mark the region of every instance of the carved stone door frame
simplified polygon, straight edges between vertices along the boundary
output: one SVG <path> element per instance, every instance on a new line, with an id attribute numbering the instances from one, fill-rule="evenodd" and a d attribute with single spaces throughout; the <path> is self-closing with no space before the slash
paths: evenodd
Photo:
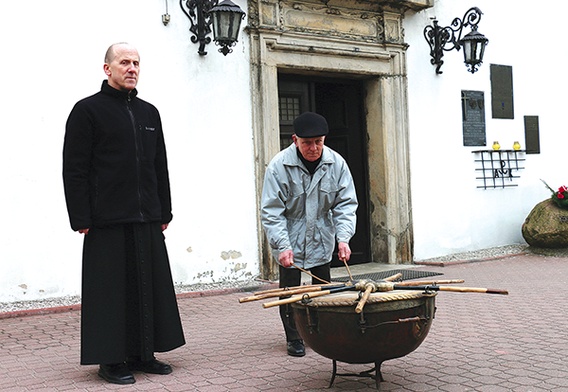
<path id="1" fill-rule="evenodd" d="M 265 168 L 270 160 L 279 150 L 278 73 L 310 74 L 360 79 L 364 81 L 366 122 L 368 137 L 369 201 L 372 261 L 392 264 L 412 262 L 413 243 L 410 189 L 406 60 L 405 55 L 407 47 L 403 40 L 402 22 L 404 10 L 387 10 L 376 3 L 371 4 L 343 1 L 339 7 L 312 0 L 293 1 L 249 0 L 249 24 L 247 28 L 251 38 L 251 50 L 253 127 L 258 200 L 261 194 Z M 277 274 L 259 219 L 258 223 L 262 257 L 261 270 L 262 276 L 272 280 Z"/>

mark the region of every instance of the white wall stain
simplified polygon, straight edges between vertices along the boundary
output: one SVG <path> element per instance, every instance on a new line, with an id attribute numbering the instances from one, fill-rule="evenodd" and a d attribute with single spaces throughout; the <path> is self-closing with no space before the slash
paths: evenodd
<path id="1" fill-rule="evenodd" d="M 230 250 L 229 251 L 225 251 L 221 252 L 221 257 L 223 260 L 234 259 L 242 257 L 242 253 L 238 251 Z"/>
<path id="2" fill-rule="evenodd" d="M 196 275 L 196 279 L 207 278 L 212 278 L 214 274 L 213 270 L 208 271 L 202 272 L 201 272 Z"/>

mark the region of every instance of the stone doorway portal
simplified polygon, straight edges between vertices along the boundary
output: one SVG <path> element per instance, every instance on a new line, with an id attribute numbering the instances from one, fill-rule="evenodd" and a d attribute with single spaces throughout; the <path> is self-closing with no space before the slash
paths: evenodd
<path id="1" fill-rule="evenodd" d="M 405 9 L 399 4 L 413 4 L 422 2 L 404 1 L 396 2 L 400 7 L 389 8 L 388 1 L 363 3 L 345 1 L 338 5 L 324 4 L 318 1 L 254 0 L 249 2 L 249 32 L 251 39 L 251 51 L 253 127 L 257 177 L 257 195 L 261 193 L 265 167 L 273 156 L 280 150 L 280 132 L 278 106 L 278 74 L 288 74 L 358 80 L 362 86 L 367 142 L 369 240 L 371 261 L 394 264 L 411 262 L 413 246 L 408 145 L 407 85 L 405 52 L 407 48 L 403 41 L 402 20 Z M 258 222 L 262 261 L 260 274 L 267 279 L 275 279 L 278 270 L 270 255 L 259 218 Z"/>

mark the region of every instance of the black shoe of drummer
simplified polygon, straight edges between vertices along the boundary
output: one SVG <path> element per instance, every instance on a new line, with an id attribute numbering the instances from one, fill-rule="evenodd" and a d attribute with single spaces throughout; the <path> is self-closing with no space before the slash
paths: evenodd
<path id="1" fill-rule="evenodd" d="M 287 351 L 288 355 L 294 356 L 297 357 L 301 357 L 305 355 L 305 348 L 304 344 L 302 340 L 293 340 L 288 342 L 287 343 Z"/>

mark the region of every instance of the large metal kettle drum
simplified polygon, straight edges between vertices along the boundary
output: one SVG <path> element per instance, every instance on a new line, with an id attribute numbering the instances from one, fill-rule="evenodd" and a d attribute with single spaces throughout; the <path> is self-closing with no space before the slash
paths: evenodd
<path id="1" fill-rule="evenodd" d="M 391 282 L 402 277 L 399 273 L 378 282 L 363 280 L 354 283 L 350 273 L 351 283 L 304 286 L 264 290 L 239 300 L 245 302 L 280 296 L 279 300 L 262 304 L 264 308 L 280 305 L 291 305 L 297 331 L 307 345 L 320 355 L 333 360 L 333 373 L 330 384 L 332 386 L 336 375 L 347 376 L 364 376 L 374 378 L 377 388 L 383 379 L 380 368 L 384 361 L 404 356 L 418 348 L 429 332 L 435 313 L 435 298 L 438 291 L 496 294 L 507 295 L 508 290 L 470 287 L 454 287 L 440 284 L 464 283 L 462 279 L 426 282 Z M 358 374 L 337 374 L 337 361 L 354 364 L 374 363 L 374 368 Z"/>
<path id="2" fill-rule="evenodd" d="M 360 299 L 360 293 L 352 292 L 343 292 L 292 303 L 293 315 L 298 332 L 308 346 L 321 355 L 333 360 L 333 374 L 330 384 L 331 388 L 336 375 L 349 376 L 366 376 L 375 379 L 377 388 L 383 379 L 380 368 L 384 361 L 404 356 L 418 348 L 428 334 L 435 312 L 435 301 L 436 293 L 431 291 L 414 291 L 394 292 L 374 292 L 368 297 L 364 310 L 356 313 L 356 307 Z M 375 367 L 369 371 L 358 374 L 337 374 L 337 361 L 353 364 L 361 364 L 374 363 Z"/>

